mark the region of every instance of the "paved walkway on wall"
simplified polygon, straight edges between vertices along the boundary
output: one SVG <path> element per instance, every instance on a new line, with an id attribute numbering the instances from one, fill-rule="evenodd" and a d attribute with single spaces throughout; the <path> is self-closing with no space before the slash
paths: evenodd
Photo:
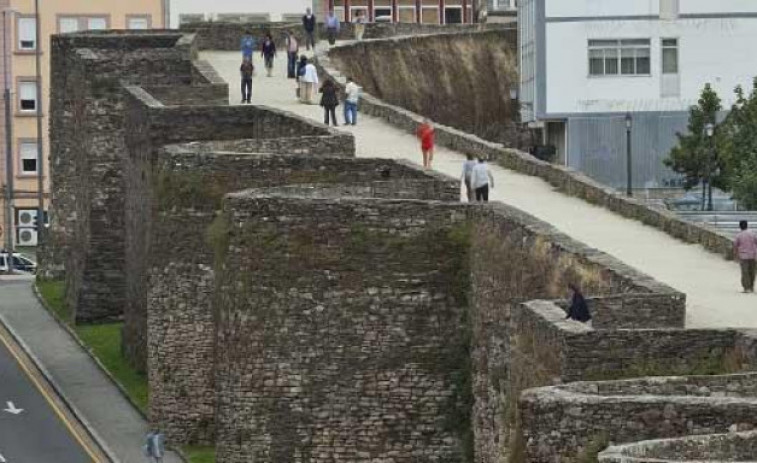
<path id="1" fill-rule="evenodd" d="M 39 303 L 33 293 L 30 281 L 0 281 L 0 315 L 7 324 L 22 340 L 51 377 L 66 399 L 81 415 L 91 430 L 97 433 L 120 463 L 142 463 L 147 460 L 142 453 L 143 439 L 148 431 L 147 424 L 143 418 L 121 394 L 80 346 L 53 318 Z M 163 463 L 180 463 L 181 459 L 169 451 Z"/>
<path id="2" fill-rule="evenodd" d="M 552 225 L 574 238 L 609 254 L 688 295 L 687 326 L 691 328 L 714 327 L 757 327 L 757 295 L 740 293 L 740 274 L 738 264 L 729 262 L 697 245 L 687 244 L 653 228 L 615 214 L 607 210 L 557 192 L 549 184 L 538 178 L 524 175 L 496 166 L 491 166 L 496 185 L 489 198 L 516 207 Z M 358 125 L 339 128 L 355 135 L 358 157 L 401 158 L 421 163 L 419 147 L 415 137 L 392 126 L 380 119 L 359 115 Z M 266 77 L 260 56 L 255 57 L 257 75 L 253 82 L 252 103 L 279 108 L 322 122 L 323 116 L 322 108 L 300 104 L 295 100 L 295 82 L 285 78 L 285 55 L 280 55 L 276 61 L 274 77 Z M 235 52 L 208 52 L 201 54 L 229 84 L 232 105 L 240 102 L 239 77 L 240 55 Z M 464 154 L 438 146 L 433 167 L 440 172 L 459 178 Z M 337 111 L 341 123 L 340 107 Z"/>

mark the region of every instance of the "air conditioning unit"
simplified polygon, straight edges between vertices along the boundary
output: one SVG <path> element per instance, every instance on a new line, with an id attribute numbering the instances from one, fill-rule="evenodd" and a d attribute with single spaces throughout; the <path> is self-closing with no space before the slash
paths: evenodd
<path id="1" fill-rule="evenodd" d="M 38 209 L 18 209 L 17 213 L 18 213 L 17 227 L 22 228 L 24 227 L 29 228 L 33 228 L 37 226 L 37 217 Z"/>
<path id="2" fill-rule="evenodd" d="M 17 244 L 19 246 L 37 246 L 38 242 L 38 233 L 35 228 L 31 228 L 19 227 L 18 231 Z"/>

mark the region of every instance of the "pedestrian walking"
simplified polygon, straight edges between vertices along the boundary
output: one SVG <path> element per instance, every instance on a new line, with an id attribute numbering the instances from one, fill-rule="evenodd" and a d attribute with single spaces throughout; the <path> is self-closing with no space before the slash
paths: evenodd
<path id="1" fill-rule="evenodd" d="M 261 55 L 263 58 L 268 77 L 272 76 L 273 69 L 274 59 L 276 55 L 276 48 L 275 43 L 270 33 L 266 35 L 266 36 L 261 47 Z"/>
<path id="2" fill-rule="evenodd" d="M 571 301 L 566 319 L 570 319 L 585 323 L 589 322 L 591 318 L 590 312 L 585 298 L 576 284 L 568 284 L 569 288 L 572 294 L 571 297 Z"/>
<path id="3" fill-rule="evenodd" d="M 428 119 L 424 119 L 417 129 L 416 134 L 421 143 L 421 148 L 423 159 L 423 168 L 431 168 L 433 160 L 434 148 L 434 129 L 431 123 Z"/>
<path id="4" fill-rule="evenodd" d="M 316 67 L 312 63 L 308 61 L 304 68 L 303 75 L 299 78 L 303 85 L 303 90 L 301 94 L 302 95 L 303 103 L 310 104 L 314 104 L 313 99 L 316 87 L 319 81 Z"/>
<path id="5" fill-rule="evenodd" d="M 297 38 L 293 35 L 291 31 L 288 31 L 286 37 L 286 45 L 288 61 L 287 72 L 287 77 L 292 79 L 297 77 L 296 76 L 295 72 L 296 62 L 299 50 L 299 44 Z"/>
<path id="6" fill-rule="evenodd" d="M 494 179 L 486 163 L 485 159 L 479 157 L 477 162 L 473 168 L 471 176 L 471 180 L 472 186 L 475 192 L 476 202 L 488 202 L 490 188 L 494 189 Z"/>
<path id="7" fill-rule="evenodd" d="M 240 67 L 242 100 L 241 103 L 250 103 L 251 94 L 252 86 L 252 80 L 254 72 L 254 66 L 252 62 L 251 57 L 245 57 Z"/>
<path id="8" fill-rule="evenodd" d="M 358 104 L 360 96 L 360 87 L 355 83 L 351 77 L 348 77 L 345 89 L 344 114 L 345 125 L 356 125 L 358 108 Z"/>
<path id="9" fill-rule="evenodd" d="M 250 31 L 248 29 L 245 33 L 241 40 L 241 44 L 240 47 L 242 52 L 243 58 L 248 58 L 252 61 L 253 54 L 256 47 L 256 42 Z"/>
<path id="10" fill-rule="evenodd" d="M 739 222 L 740 231 L 734 241 L 734 256 L 739 261 L 741 269 L 741 281 L 744 293 L 754 293 L 757 256 L 757 235 L 748 230 L 748 223 L 745 219 Z"/>
<path id="11" fill-rule="evenodd" d="M 308 60 L 305 55 L 301 55 L 299 60 L 296 65 L 296 79 L 297 85 L 296 96 L 300 102 L 304 102 L 304 83 L 302 80 Z"/>
<path id="12" fill-rule="evenodd" d="M 306 49 L 310 51 L 311 45 L 314 51 L 315 49 L 315 36 L 316 20 L 315 15 L 312 14 L 311 8 L 307 8 L 306 13 L 302 18 L 303 30 L 304 28 L 305 36 Z"/>
<path id="13" fill-rule="evenodd" d="M 362 41 L 365 30 L 366 18 L 363 10 L 357 10 L 355 18 L 353 22 L 354 32 L 355 39 L 358 41 Z"/>
<path id="14" fill-rule="evenodd" d="M 143 453 L 148 457 L 150 462 L 155 463 L 162 463 L 165 452 L 165 439 L 163 434 L 158 430 L 152 430 L 147 434 L 145 443 L 143 446 Z"/>
<path id="15" fill-rule="evenodd" d="M 330 10 L 326 19 L 326 25 L 327 39 L 329 44 L 333 46 L 340 30 L 340 21 L 335 15 L 334 10 Z"/>
<path id="16" fill-rule="evenodd" d="M 466 189 L 466 197 L 468 202 L 470 203 L 474 201 L 474 191 L 472 185 L 472 177 L 473 169 L 476 165 L 476 161 L 473 155 L 467 153 L 466 159 L 463 164 L 462 175 L 461 179 Z"/>
<path id="17" fill-rule="evenodd" d="M 338 105 L 337 87 L 331 79 L 327 79 L 319 91 L 322 93 L 320 104 L 324 109 L 324 124 L 328 126 L 331 120 L 332 126 L 338 126 L 336 115 L 336 108 Z"/>

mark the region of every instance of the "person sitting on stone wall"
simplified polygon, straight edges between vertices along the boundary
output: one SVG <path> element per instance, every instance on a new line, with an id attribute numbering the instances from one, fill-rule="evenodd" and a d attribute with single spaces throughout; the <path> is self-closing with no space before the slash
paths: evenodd
<path id="1" fill-rule="evenodd" d="M 588 305 L 582 293 L 577 285 L 571 283 L 568 288 L 572 291 L 571 302 L 566 319 L 572 319 L 583 323 L 587 323 L 592 319 L 589 310 Z"/>

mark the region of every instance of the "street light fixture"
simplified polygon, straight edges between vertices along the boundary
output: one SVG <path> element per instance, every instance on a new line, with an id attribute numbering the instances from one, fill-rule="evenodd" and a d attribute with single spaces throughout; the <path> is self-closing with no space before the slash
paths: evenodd
<path id="1" fill-rule="evenodd" d="M 705 187 L 707 191 L 708 198 L 707 203 L 707 211 L 713 211 L 711 178 L 712 162 L 714 147 L 714 135 L 715 125 L 710 122 L 705 125 L 705 133 L 709 143 L 706 160 L 705 169 Z"/>
<path id="2" fill-rule="evenodd" d="M 632 116 L 630 112 L 625 114 L 626 138 L 626 145 L 627 177 L 626 193 L 629 197 L 633 196 L 632 185 L 632 143 L 631 136 L 632 132 L 633 120 Z"/>

